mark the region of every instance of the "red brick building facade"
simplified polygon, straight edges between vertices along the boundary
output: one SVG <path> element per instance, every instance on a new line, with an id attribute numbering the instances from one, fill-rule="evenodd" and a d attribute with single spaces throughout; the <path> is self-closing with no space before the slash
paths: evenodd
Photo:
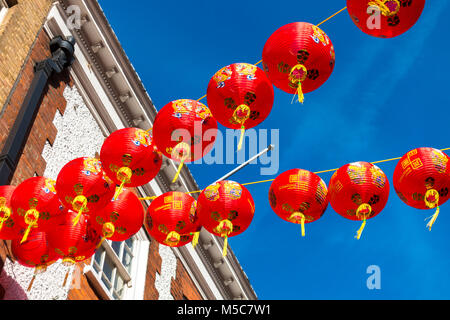
<path id="1" fill-rule="evenodd" d="M 63 164 L 79 156 L 96 156 L 104 138 L 117 129 L 134 126 L 144 129 L 150 128 L 157 111 L 109 24 L 97 2 L 93 0 L 22 0 L 12 1 L 0 0 L 0 148 L 2 148 L 21 107 L 34 75 L 34 64 L 51 56 L 48 43 L 54 36 L 73 36 L 76 40 L 75 61 L 70 69 L 58 75 L 52 75 L 42 95 L 39 110 L 11 184 L 17 185 L 24 180 L 35 175 L 53 178 Z M 224 259 L 221 254 L 222 240 L 202 230 L 198 247 L 169 248 L 158 244 L 143 229 L 132 240 L 122 243 L 105 242 L 91 260 L 70 268 L 58 264 L 44 274 L 37 277 L 31 291 L 25 291 L 33 272 L 15 263 L 8 241 L 1 241 L 0 252 L 0 299 L 57 299 L 80 300 L 115 299 L 187 299 L 191 300 L 214 299 L 256 299 L 256 295 L 232 251 Z M 152 182 L 135 190 L 141 196 L 158 195 L 171 190 L 188 191 L 199 189 L 194 179 L 185 167 L 177 184 L 170 183 L 177 166 L 165 158 L 162 170 Z M 64 274 L 70 274 L 71 285 L 61 286 Z"/>

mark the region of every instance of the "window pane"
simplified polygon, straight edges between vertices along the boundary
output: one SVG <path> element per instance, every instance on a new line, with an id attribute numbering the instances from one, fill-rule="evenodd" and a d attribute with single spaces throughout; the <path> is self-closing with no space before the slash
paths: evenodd
<path id="1" fill-rule="evenodd" d="M 119 258 L 120 256 L 120 254 L 121 242 L 116 242 L 112 241 L 111 244 L 111 246 L 117 255 Z"/>
<path id="2" fill-rule="evenodd" d="M 128 247 L 129 248 L 132 250 L 133 249 L 134 239 L 132 238 L 125 240 L 125 243 Z"/>
<path id="3" fill-rule="evenodd" d="M 122 263 L 129 273 L 131 271 L 131 267 L 132 261 L 133 256 L 127 251 L 125 251 L 122 259 Z"/>
<path id="4" fill-rule="evenodd" d="M 105 248 L 101 247 L 95 252 L 94 259 L 94 261 L 99 265 L 97 266 L 101 267 L 101 263 L 102 255 L 104 251 L 104 249 Z"/>
<path id="5" fill-rule="evenodd" d="M 104 264 L 103 267 L 103 271 L 106 277 L 112 282 L 112 275 L 114 267 L 114 266 L 111 260 L 108 256 L 105 256 Z"/>

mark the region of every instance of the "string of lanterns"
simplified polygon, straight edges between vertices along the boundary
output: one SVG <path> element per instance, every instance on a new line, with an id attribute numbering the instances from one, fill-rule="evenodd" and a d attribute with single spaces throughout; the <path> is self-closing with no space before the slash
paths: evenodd
<path id="1" fill-rule="evenodd" d="M 335 63 L 335 48 L 328 36 L 316 25 L 304 22 L 294 22 L 279 28 L 268 39 L 262 52 L 262 70 L 255 65 L 244 63 L 231 64 L 217 71 L 209 82 L 206 95 L 209 108 L 198 100 L 182 99 L 170 102 L 157 113 L 152 129 L 126 128 L 115 131 L 105 140 L 100 153 L 100 159 L 85 157 L 72 160 L 61 169 L 56 181 L 43 177 L 29 178 L 17 186 L 0 186 L 0 239 L 12 240 L 12 251 L 18 262 L 36 270 L 28 290 L 30 290 L 35 276 L 59 259 L 67 266 L 89 259 L 104 240 L 123 241 L 133 236 L 144 226 L 148 233 L 160 244 L 172 247 L 179 247 L 191 243 L 196 246 L 201 228 L 224 239 L 223 256 L 227 254 L 227 239 L 245 231 L 251 223 L 255 212 L 255 204 L 250 193 L 243 184 L 229 180 L 219 181 L 201 191 L 187 192 L 168 192 L 154 198 L 146 212 L 141 201 L 148 198 L 138 198 L 130 188 L 139 187 L 151 181 L 160 172 L 163 155 L 179 163 L 173 182 L 177 180 L 183 165 L 201 158 L 213 148 L 217 132 L 217 122 L 231 129 L 241 130 L 239 149 L 246 129 L 254 127 L 264 121 L 272 110 L 274 99 L 274 86 L 297 97 L 303 104 L 305 94 L 317 89 L 331 76 Z M 305 225 L 322 218 L 329 204 L 337 213 L 348 219 L 363 222 L 355 237 L 360 238 L 367 221 L 381 213 L 388 200 L 390 186 L 387 178 L 381 169 L 372 163 L 354 162 L 335 170 L 328 185 L 315 173 L 300 169 L 292 169 L 280 174 L 271 184 L 268 195 L 271 208 L 282 220 L 301 225 L 302 236 L 306 236 Z M 408 205 L 418 209 L 437 209 L 427 225 L 431 229 L 439 213 L 439 208 L 449 199 L 450 177 L 449 157 L 442 151 L 431 148 L 418 148 L 407 153 L 400 159 L 394 173 L 393 185 L 398 197 Z M 385 38 L 398 36 L 412 27 L 419 18 L 424 8 L 425 0 L 347 0 L 347 6 L 323 22 L 347 9 L 355 25 L 368 35 Z M 195 129 L 195 123 L 201 123 L 202 132 L 211 132 L 209 144 L 204 143 L 203 138 Z M 197 201 L 187 193 L 201 192 Z M 380 25 L 376 28 L 370 28 L 369 23 L 376 23 L 375 17 Z"/>

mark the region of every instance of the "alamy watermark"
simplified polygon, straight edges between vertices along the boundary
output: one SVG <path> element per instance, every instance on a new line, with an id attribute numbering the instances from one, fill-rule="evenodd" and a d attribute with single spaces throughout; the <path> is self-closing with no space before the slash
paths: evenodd
<path id="1" fill-rule="evenodd" d="M 371 290 L 380 290 L 381 288 L 381 270 L 379 266 L 377 265 L 371 265 L 367 267 L 366 272 L 366 273 L 371 275 L 367 278 L 366 284 L 368 289 Z"/>

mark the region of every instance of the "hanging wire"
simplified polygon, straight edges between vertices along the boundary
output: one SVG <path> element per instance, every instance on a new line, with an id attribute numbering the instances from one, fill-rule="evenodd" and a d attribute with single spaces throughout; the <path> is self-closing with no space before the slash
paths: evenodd
<path id="1" fill-rule="evenodd" d="M 329 17 L 318 24 L 316 25 L 317 27 L 321 25 L 327 21 L 331 19 L 340 13 L 347 9 L 347 7 L 344 7 L 344 8 L 335 13 Z M 200 101 L 205 98 L 206 98 L 207 95 L 205 95 L 203 96 L 196 101 Z M 259 60 L 258 62 L 253 65 L 257 65 L 261 63 L 262 61 L 263 60 Z"/>
<path id="2" fill-rule="evenodd" d="M 243 183 L 241 184 L 245 186 L 248 185 L 258 184 L 263 183 L 272 182 L 276 179 L 267 179 L 269 180 L 263 180 L 251 182 Z M 400 158 L 402 157 L 395 157 L 397 158 L 393 158 L 382 160 L 371 162 L 371 164 L 373 164 L 384 163 L 402 159 Z M 334 168 L 336 169 L 331 169 L 320 171 L 314 172 L 315 174 L 319 174 L 324 173 L 333 172 L 338 170 L 338 168 Z M 156 198 L 156 196 L 151 197 L 139 198 L 139 200 L 152 200 Z M 186 192 L 188 194 L 200 193 L 203 190 L 198 190 L 194 191 Z M 443 148 L 445 149 L 440 149 L 440 151 L 445 151 L 450 150 L 450 148 Z"/>

